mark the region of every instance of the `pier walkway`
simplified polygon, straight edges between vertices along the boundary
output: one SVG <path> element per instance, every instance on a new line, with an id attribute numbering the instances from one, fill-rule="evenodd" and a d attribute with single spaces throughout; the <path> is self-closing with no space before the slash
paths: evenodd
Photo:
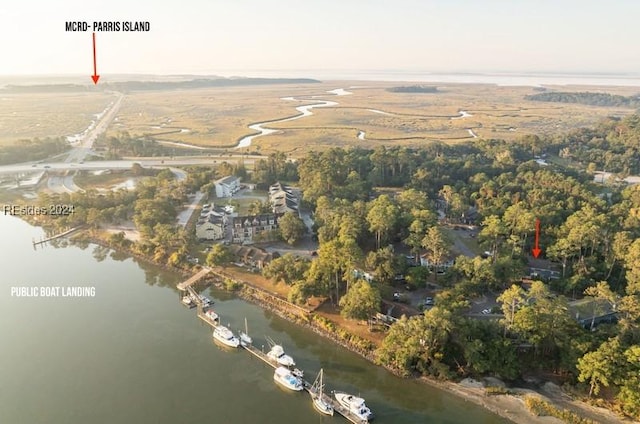
<path id="1" fill-rule="evenodd" d="M 204 267 L 203 269 L 188 279 L 178 284 L 177 287 L 179 290 L 184 291 L 196 283 L 205 276 L 211 271 L 209 267 Z"/>
<path id="2" fill-rule="evenodd" d="M 368 420 L 362 420 L 343 406 L 335 399 L 323 393 L 323 400 L 327 403 L 332 405 L 335 411 L 354 424 L 367 424 Z M 241 344 L 241 346 L 250 353 L 268 365 L 275 369 L 279 366 L 276 362 L 271 360 L 264 352 L 251 345 Z M 312 384 L 304 379 L 302 381 L 304 390 L 312 394 Z"/>
<path id="3" fill-rule="evenodd" d="M 32 240 L 33 245 L 34 247 L 40 244 L 43 244 L 50 241 L 67 236 L 78 230 L 79 230 L 84 227 L 82 226 L 78 226 L 80 227 L 75 227 L 64 231 L 58 234 L 44 238 L 38 241 L 34 240 Z"/>
<path id="4" fill-rule="evenodd" d="M 215 329 L 220 323 L 213 320 L 205 314 L 205 306 L 202 300 L 196 291 L 192 286 L 211 271 L 209 268 L 203 268 L 202 270 L 187 280 L 177 285 L 179 291 L 188 292 L 183 295 L 191 297 L 197 308 L 197 317 L 213 328 Z M 323 399 L 326 403 L 331 404 L 336 412 L 352 423 L 357 424 L 367 424 L 368 420 L 363 420 L 354 414 L 347 408 L 342 405 L 335 399 L 323 393 Z M 241 343 L 239 346 L 260 360 L 274 369 L 279 366 L 277 361 L 271 359 L 264 351 L 264 345 L 261 350 L 251 344 Z M 303 389 L 311 395 L 315 395 L 315 391 L 312 384 L 302 378 Z"/>

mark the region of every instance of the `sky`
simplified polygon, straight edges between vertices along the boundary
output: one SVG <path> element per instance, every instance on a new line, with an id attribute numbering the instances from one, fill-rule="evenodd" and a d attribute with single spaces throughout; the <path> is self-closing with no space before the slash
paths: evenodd
<path id="1" fill-rule="evenodd" d="M 122 73 L 247 75 L 278 73 L 290 76 L 303 76 L 317 72 L 383 71 L 478 72 L 640 73 L 640 24 L 640 0 L 396 0 L 392 1 L 370 0 L 187 0 L 170 2 L 163 0 L 58 0 L 4 0 L 0 6 L 0 75 L 63 74 L 91 74 L 93 70 L 91 33 L 65 33 L 65 21 L 149 21 L 152 29 L 147 33 L 96 33 L 98 75 Z"/>

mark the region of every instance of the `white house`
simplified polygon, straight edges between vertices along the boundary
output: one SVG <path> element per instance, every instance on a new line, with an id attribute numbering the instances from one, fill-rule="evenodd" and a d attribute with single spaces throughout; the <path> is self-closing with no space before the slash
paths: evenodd
<path id="1" fill-rule="evenodd" d="M 224 238 L 225 232 L 225 216 L 213 211 L 201 218 L 196 224 L 196 237 L 200 240 L 219 240 Z"/>
<path id="2" fill-rule="evenodd" d="M 236 176 L 226 176 L 214 182 L 216 192 L 216 196 L 220 198 L 225 197 L 230 197 L 240 189 L 240 178 Z"/>

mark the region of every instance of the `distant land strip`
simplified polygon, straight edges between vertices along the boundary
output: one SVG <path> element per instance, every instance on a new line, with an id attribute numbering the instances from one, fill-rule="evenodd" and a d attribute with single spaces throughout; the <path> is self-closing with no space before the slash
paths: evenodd
<path id="1" fill-rule="evenodd" d="M 122 92 L 133 91 L 166 90 L 183 89 L 193 89 L 215 87 L 246 86 L 282 84 L 310 84 L 319 83 L 322 81 L 306 78 L 218 78 L 214 79 L 195 79 L 187 81 L 130 81 L 99 84 L 97 89 L 104 91 L 120 91 Z M 39 85 L 8 85 L 1 89 L 0 92 L 9 93 L 26 93 L 47 92 L 51 93 L 66 92 L 85 92 L 96 91 L 96 88 L 92 84 L 80 85 L 82 84 L 41 84 Z"/>

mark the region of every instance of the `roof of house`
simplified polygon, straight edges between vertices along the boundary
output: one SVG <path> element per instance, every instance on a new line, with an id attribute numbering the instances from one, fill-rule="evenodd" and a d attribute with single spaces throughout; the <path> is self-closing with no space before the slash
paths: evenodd
<path id="1" fill-rule="evenodd" d="M 265 221 L 274 220 L 277 222 L 279 214 L 260 214 L 262 215 L 246 216 L 239 216 L 233 218 L 233 225 L 244 225 L 245 222 L 249 222 L 251 225 L 255 221 L 261 222 Z"/>
<path id="2" fill-rule="evenodd" d="M 245 262 L 254 261 L 258 261 L 267 262 L 271 260 L 280 256 L 277 252 L 268 252 L 265 250 L 257 247 L 236 245 L 230 245 L 230 251 L 234 254 L 240 259 Z"/>
<path id="3" fill-rule="evenodd" d="M 231 176 L 226 176 L 219 179 L 215 181 L 215 184 L 230 184 L 236 181 L 238 181 L 241 179 L 240 178 L 236 176 L 230 175 Z"/>

